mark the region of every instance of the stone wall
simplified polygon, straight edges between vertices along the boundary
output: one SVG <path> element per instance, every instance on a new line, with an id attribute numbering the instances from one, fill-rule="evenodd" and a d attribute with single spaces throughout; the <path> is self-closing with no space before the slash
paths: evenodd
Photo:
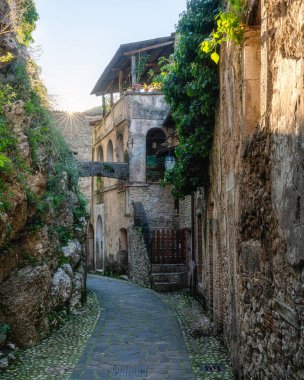
<path id="1" fill-rule="evenodd" d="M 151 280 L 150 276 L 151 270 L 151 266 L 144 237 L 144 234 L 141 227 L 132 227 L 128 229 L 129 243 L 129 275 L 132 280 L 136 283 L 143 286 L 151 287 Z"/>
<path id="2" fill-rule="evenodd" d="M 303 82 L 304 58 L 302 46 L 304 41 L 303 24 L 304 5 L 302 1 L 260 1 L 260 11 L 250 17 L 251 23 L 246 30 L 244 45 L 239 48 L 229 44 L 222 49 L 220 67 L 221 97 L 215 130 L 210 169 L 211 184 L 205 197 L 204 228 L 204 242 L 202 256 L 202 295 L 213 314 L 216 327 L 222 329 L 229 348 L 236 373 L 243 379 L 298 379 L 304 377 L 303 358 L 304 350 L 303 331 L 304 309 L 303 288 L 304 278 L 303 263 L 304 229 L 303 216 L 303 173 L 304 89 Z"/>
<path id="3" fill-rule="evenodd" d="M 54 119 L 54 123 L 62 133 L 69 147 L 74 154 L 76 159 L 80 161 L 92 161 L 92 137 L 93 127 L 89 124 L 95 118 L 84 113 L 75 112 L 71 114 L 66 112 L 57 111 L 52 113 Z M 91 198 L 91 178 L 79 178 L 79 187 L 89 202 Z"/>

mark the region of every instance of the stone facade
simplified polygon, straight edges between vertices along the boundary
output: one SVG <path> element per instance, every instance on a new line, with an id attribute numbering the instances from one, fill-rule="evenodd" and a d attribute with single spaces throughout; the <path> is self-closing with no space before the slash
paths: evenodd
<path id="1" fill-rule="evenodd" d="M 124 181 L 111 178 L 94 178 L 94 185 L 91 218 L 89 227 L 91 243 L 89 250 L 89 267 L 106 271 L 112 268 L 121 271 L 121 261 L 128 261 L 130 272 L 135 281 L 143 282 L 141 278 L 144 274 L 137 276 L 138 270 L 132 262 L 132 258 L 138 250 L 145 238 L 144 233 L 140 240 L 138 231 L 134 232 L 135 219 L 140 217 L 141 225 L 146 224 L 146 230 L 157 228 L 174 228 L 174 200 L 170 193 L 170 189 L 161 187 L 159 181 L 151 181 L 147 180 L 146 151 L 146 142 L 149 131 L 161 130 L 165 139 L 169 136 L 168 129 L 163 125 L 169 113 L 168 107 L 164 101 L 164 95 L 157 93 L 150 93 L 128 92 L 116 103 L 108 114 L 98 122 L 95 123 L 93 137 L 93 153 L 95 161 L 120 163 L 124 162 L 128 164 L 128 179 Z M 147 244 L 141 255 L 147 255 Z"/>
<path id="2" fill-rule="evenodd" d="M 303 332 L 304 310 L 303 201 L 303 169 L 304 91 L 303 80 L 304 64 L 303 45 L 304 41 L 303 24 L 304 5 L 302 1 L 251 1 L 252 10 L 246 30 L 244 43 L 241 48 L 228 44 L 222 48 L 220 67 L 221 96 L 215 129 L 210 169 L 210 187 L 205 194 L 202 211 L 195 211 L 196 255 L 200 295 L 213 315 L 215 326 L 223 332 L 230 351 L 235 371 L 241 379 L 299 379 L 304 377 L 304 336 Z M 196 210 L 201 209 L 197 202 Z"/>

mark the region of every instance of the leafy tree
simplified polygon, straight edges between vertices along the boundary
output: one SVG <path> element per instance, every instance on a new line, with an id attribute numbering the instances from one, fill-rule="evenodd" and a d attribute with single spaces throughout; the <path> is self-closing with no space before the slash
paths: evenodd
<path id="1" fill-rule="evenodd" d="M 165 184 L 171 183 L 173 187 L 172 192 L 175 197 L 182 198 L 208 182 L 208 172 L 209 154 L 211 149 L 212 139 L 218 95 L 219 83 L 217 66 L 210 60 L 209 55 L 201 51 L 200 44 L 209 36 L 215 25 L 215 17 L 218 12 L 219 1 L 209 0 L 188 0 L 187 9 L 181 16 L 177 26 L 177 44 L 171 61 L 163 66 L 161 76 L 165 98 L 171 109 L 172 115 L 176 125 L 179 142 L 176 152 L 177 161 L 175 167 L 165 175 Z"/>

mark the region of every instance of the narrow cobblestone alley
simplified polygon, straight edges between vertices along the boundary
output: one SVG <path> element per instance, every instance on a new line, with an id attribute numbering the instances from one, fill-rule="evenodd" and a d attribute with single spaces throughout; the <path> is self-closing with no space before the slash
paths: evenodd
<path id="1" fill-rule="evenodd" d="M 135 378 L 142 379 L 169 380 L 195 379 L 189 361 L 182 334 L 177 320 L 172 311 L 150 290 L 125 282 L 97 276 L 90 276 L 88 280 L 88 287 L 95 292 L 103 306 L 102 315 L 89 342 L 88 346 L 72 376 L 72 380 L 115 379 Z"/>
<path id="2" fill-rule="evenodd" d="M 231 379 L 232 375 L 229 364 L 227 368 L 227 354 L 215 336 L 208 340 L 205 335 L 203 344 L 197 344 L 198 352 L 190 352 L 190 360 L 186 349 L 181 329 L 175 313 L 177 311 L 168 301 L 169 307 L 152 291 L 127 282 L 96 276 L 89 276 L 88 287 L 96 293 L 103 307 L 102 314 L 84 354 L 81 359 L 72 376 L 72 380 L 115 379 L 190 380 L 195 378 L 204 379 Z M 186 342 L 188 344 L 187 330 L 191 330 L 188 318 L 178 315 L 183 331 Z M 201 322 L 197 320 L 196 305 L 188 315 L 196 323 L 196 332 Z M 183 295 L 171 297 L 169 293 L 166 299 L 171 298 L 174 304 L 186 302 Z M 220 371 L 210 369 L 203 366 L 213 364 L 215 356 L 220 366 Z M 190 366 L 189 360 L 196 370 L 196 377 Z M 197 368 L 202 370 L 198 373 Z"/>
<path id="3" fill-rule="evenodd" d="M 148 379 L 161 380 L 207 380 L 211 379 L 222 380 L 233 380 L 233 375 L 228 352 L 215 331 L 212 323 L 198 301 L 192 297 L 186 290 L 169 293 L 158 293 L 128 282 L 94 275 L 88 277 L 88 302 L 78 313 L 68 318 L 65 323 L 37 346 L 16 352 L 17 359 L 9 369 L 0 375 L 0 380 L 75 380 L 79 379 L 88 380 L 130 380 L 134 379 L 144 380 Z"/>

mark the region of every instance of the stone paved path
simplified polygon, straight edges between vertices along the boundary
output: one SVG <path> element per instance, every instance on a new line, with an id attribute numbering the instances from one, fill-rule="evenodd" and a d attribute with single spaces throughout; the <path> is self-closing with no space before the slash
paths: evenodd
<path id="1" fill-rule="evenodd" d="M 166 305 L 150 290 L 122 281 L 96 276 L 88 276 L 88 287 L 96 293 L 104 308 L 102 315 L 83 355 L 73 373 L 72 380 L 92 380 L 98 379 L 105 380 L 109 379 L 118 380 L 143 379 L 164 380 L 194 380 L 195 378 L 190 367 L 188 356 L 179 325 L 177 320 L 170 308 Z"/>

